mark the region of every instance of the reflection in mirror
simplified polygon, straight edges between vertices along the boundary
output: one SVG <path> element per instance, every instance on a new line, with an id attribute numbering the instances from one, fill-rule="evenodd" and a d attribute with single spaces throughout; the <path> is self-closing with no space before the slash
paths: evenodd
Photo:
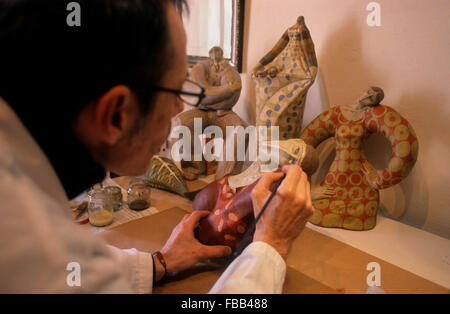
<path id="1" fill-rule="evenodd" d="M 183 16 L 188 39 L 187 50 L 189 57 L 189 62 L 191 66 L 197 62 L 208 58 L 208 53 L 211 48 L 215 46 L 223 47 L 224 57 L 241 72 L 241 58 L 243 26 L 243 20 L 244 0 L 189 0 L 189 13 Z"/>
<path id="2" fill-rule="evenodd" d="M 190 15 L 184 19 L 186 27 L 188 39 L 187 53 L 191 56 L 207 56 L 210 48 L 214 46 L 219 46 L 223 48 L 225 58 L 231 58 L 231 29 L 232 7 L 232 0 L 189 0 L 190 11 Z"/>

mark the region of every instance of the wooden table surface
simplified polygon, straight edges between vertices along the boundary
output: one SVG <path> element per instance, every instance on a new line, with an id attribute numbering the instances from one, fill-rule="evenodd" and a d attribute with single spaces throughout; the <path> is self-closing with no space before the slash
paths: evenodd
<path id="1" fill-rule="evenodd" d="M 450 293 L 447 289 L 427 280 L 348 245 L 311 229 L 307 227 L 294 244 L 291 252 L 287 261 L 287 274 L 284 287 L 284 293 L 365 293 L 368 288 L 366 279 L 369 273 L 366 268 L 368 264 L 373 262 L 380 263 L 382 280 L 381 288 L 388 293 Z M 157 214 L 127 223 L 100 234 L 108 243 L 124 249 L 131 248 L 150 252 L 159 250 L 170 236 L 172 230 L 188 210 L 178 207 L 162 209 Z M 208 265 L 202 264 L 167 280 L 154 289 L 154 293 L 207 293 L 224 269 Z M 176 202 L 172 194 L 167 200 L 163 194 L 158 193 L 161 197 L 160 201 L 163 207 L 167 207 L 166 202 Z"/>
<path id="2" fill-rule="evenodd" d="M 111 230 L 106 230 L 100 234 L 107 243 L 123 249 L 134 248 L 142 251 L 153 252 L 160 249 L 169 237 L 173 229 L 187 212 L 180 208 L 171 208 L 154 215 L 145 217 L 119 226 Z M 179 293 L 184 294 L 190 293 L 197 294 L 207 293 L 220 276 L 225 267 L 207 264 L 200 264 L 187 271 L 183 272 L 165 280 L 161 284 L 154 288 L 154 293 L 175 294 Z M 287 277 L 284 288 L 284 293 L 339 293 L 339 292 L 304 274 L 289 266 L 287 272 Z"/>
<path id="3" fill-rule="evenodd" d="M 381 268 L 381 288 L 388 293 L 443 293 L 448 294 L 449 290 L 432 282 L 349 245 L 307 227 L 295 242 L 287 260 L 287 273 L 283 293 L 365 293 L 368 288 L 366 279 L 370 272 L 367 268 L 368 263 L 377 262 Z M 156 214 L 126 223 L 110 230 L 103 230 L 97 234 L 105 239 L 108 243 L 124 249 L 134 248 L 144 251 L 152 252 L 160 249 L 169 237 L 173 229 L 185 214 L 192 212 L 192 202 L 180 196 L 162 190 L 152 189 L 152 206 L 159 210 Z M 201 264 L 192 269 L 165 280 L 162 284 L 155 287 L 154 293 L 207 293 L 224 269 Z M 202 181 L 188 182 L 190 190 L 195 190 L 205 186 L 208 182 Z M 126 190 L 130 180 L 127 176 L 113 179 Z M 357 231 L 354 236 L 359 236 Z"/>

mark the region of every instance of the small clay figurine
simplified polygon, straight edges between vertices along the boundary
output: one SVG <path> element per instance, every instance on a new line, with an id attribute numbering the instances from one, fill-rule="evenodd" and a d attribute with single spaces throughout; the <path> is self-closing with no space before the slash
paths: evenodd
<path id="1" fill-rule="evenodd" d="M 188 127 L 192 134 L 194 134 L 194 118 L 202 118 L 202 134 L 209 125 L 218 126 L 222 131 L 225 142 L 226 138 L 226 126 L 241 126 L 245 128 L 248 126 L 232 109 L 237 102 L 240 96 L 242 85 L 241 79 L 238 71 L 223 58 L 223 50 L 219 47 L 214 47 L 209 51 L 210 59 L 197 63 L 192 69 L 190 75 L 191 80 L 198 83 L 205 89 L 206 96 L 201 103 L 198 108 L 184 112 L 177 116 L 176 120 L 176 124 Z M 194 140 L 199 145 L 199 139 L 193 137 L 192 142 L 192 156 L 191 161 L 182 161 L 181 165 L 184 175 L 187 180 L 195 180 L 200 175 L 205 174 L 206 169 L 206 165 L 205 161 L 194 161 Z M 239 173 L 242 169 L 243 161 L 237 161 L 237 141 L 235 138 L 235 161 L 219 161 L 216 178 L 220 178 L 226 175 Z M 224 157 L 226 153 L 224 147 Z"/>
<path id="2" fill-rule="evenodd" d="M 254 219 L 253 205 L 251 198 L 251 192 L 262 175 L 261 169 L 262 163 L 258 160 L 251 165 L 247 170 L 240 174 L 235 176 L 225 177 L 210 184 L 198 194 L 193 203 L 193 210 L 206 210 L 211 212 L 211 215 L 201 221 L 196 231 L 196 236 L 202 243 L 210 245 L 226 245 L 236 249 L 248 227 L 250 226 Z M 298 139 L 293 139 L 286 141 L 272 142 L 266 145 L 270 147 L 277 147 L 279 151 L 279 167 L 291 164 L 299 164 L 308 175 L 312 175 L 317 169 L 319 160 L 315 149 L 308 145 L 302 140 Z"/>
<path id="3" fill-rule="evenodd" d="M 279 126 L 280 140 L 298 138 L 301 132 L 304 111 L 307 92 L 315 80 L 318 69 L 314 46 L 311 36 L 302 16 L 300 16 L 295 25 L 289 28 L 271 51 L 260 61 L 253 71 L 253 79 L 255 83 L 256 95 L 257 118 L 256 125 L 261 126 Z"/>
<path id="4" fill-rule="evenodd" d="M 380 104 L 384 97 L 383 89 L 376 87 L 370 87 L 353 105 L 344 105 L 335 107 L 323 113 L 310 123 L 302 133 L 301 138 L 308 144 L 315 147 L 328 138 L 333 137 L 336 143 L 336 156 L 323 182 L 312 188 L 312 195 L 321 199 L 314 202 L 315 212 L 311 219 L 312 223 L 320 226 L 340 228 L 355 230 L 368 230 L 375 227 L 379 201 L 379 190 L 388 188 L 401 182 L 410 172 L 418 158 L 418 140 L 412 127 L 409 122 L 393 109 Z M 386 169 L 379 172 L 368 162 L 363 150 L 363 143 L 371 133 L 379 133 L 388 139 L 392 146 L 392 155 Z M 330 197 L 330 191 L 334 191 Z"/>

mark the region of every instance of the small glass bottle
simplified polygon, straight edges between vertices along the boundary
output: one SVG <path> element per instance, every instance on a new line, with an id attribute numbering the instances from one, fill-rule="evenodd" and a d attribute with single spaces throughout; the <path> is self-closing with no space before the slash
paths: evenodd
<path id="1" fill-rule="evenodd" d="M 102 189 L 93 189 L 88 193 L 89 199 L 88 211 L 89 215 L 89 222 L 94 226 L 98 227 L 102 227 L 111 224 L 113 220 L 114 216 L 113 211 L 113 207 L 109 197 L 105 193 Z"/>
<path id="2" fill-rule="evenodd" d="M 146 209 L 150 207 L 151 203 L 150 197 L 151 195 L 151 188 L 149 184 L 145 180 L 137 179 L 132 179 L 129 186 L 127 195 L 127 199 L 128 207 L 133 210 L 137 211 L 141 211 Z"/>
<path id="3" fill-rule="evenodd" d="M 123 200 L 121 187 L 116 186 L 108 186 L 103 189 L 105 196 L 109 198 L 109 202 L 110 201 L 114 211 L 119 211 L 122 207 L 122 200 Z"/>

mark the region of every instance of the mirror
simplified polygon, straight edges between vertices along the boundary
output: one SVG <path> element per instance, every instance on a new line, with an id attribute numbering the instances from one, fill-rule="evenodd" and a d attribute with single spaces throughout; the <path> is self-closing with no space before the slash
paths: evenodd
<path id="1" fill-rule="evenodd" d="M 192 66 L 199 61 L 207 59 L 209 55 L 209 50 L 214 46 L 219 46 L 223 48 L 225 58 L 242 74 L 242 60 L 244 9 L 244 0 L 189 0 L 189 13 L 183 16 L 184 21 L 188 38 L 187 51 L 189 58 L 189 65 Z"/>

